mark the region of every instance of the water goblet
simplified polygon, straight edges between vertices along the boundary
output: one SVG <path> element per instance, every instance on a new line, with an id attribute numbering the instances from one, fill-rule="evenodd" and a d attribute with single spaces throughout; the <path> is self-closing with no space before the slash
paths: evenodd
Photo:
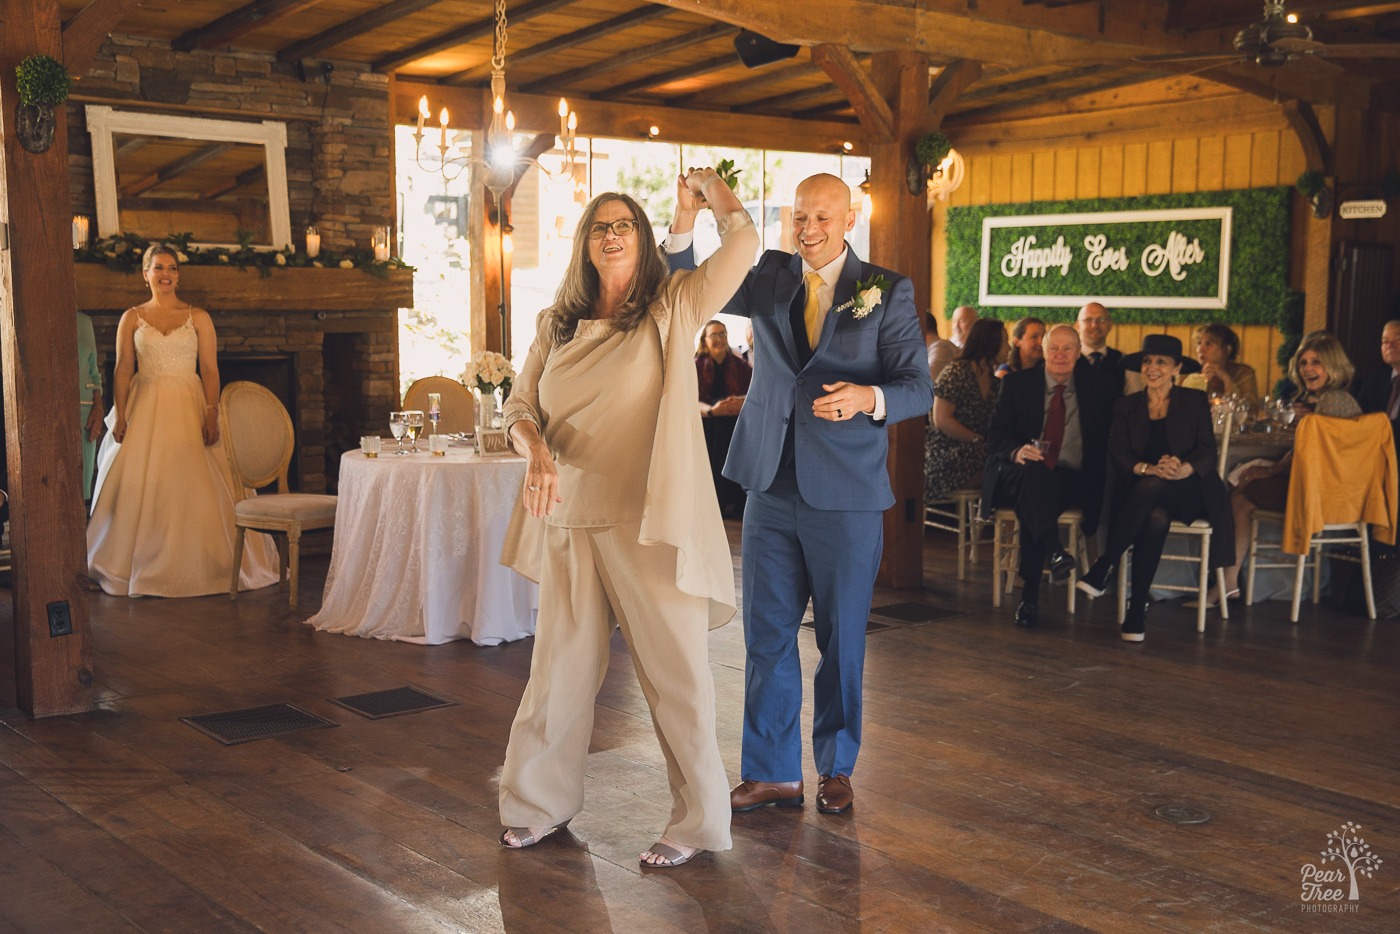
<path id="1" fill-rule="evenodd" d="M 416 444 L 418 438 L 421 434 L 425 423 L 425 413 L 420 410 L 407 410 L 403 412 L 404 417 L 405 433 L 410 441 L 410 448 L 409 453 L 414 454 L 419 453 Z"/>
<path id="2" fill-rule="evenodd" d="M 397 447 L 396 454 L 403 455 L 407 453 L 403 447 L 402 440 L 407 430 L 404 417 L 405 413 L 401 411 L 390 412 L 389 420 L 390 430 L 394 437 Z"/>

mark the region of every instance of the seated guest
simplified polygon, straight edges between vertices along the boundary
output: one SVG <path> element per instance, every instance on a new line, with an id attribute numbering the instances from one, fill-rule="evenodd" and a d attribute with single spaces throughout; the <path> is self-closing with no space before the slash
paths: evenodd
<path id="1" fill-rule="evenodd" d="M 737 421 L 752 379 L 752 367 L 729 347 L 726 325 L 717 320 L 711 320 L 702 328 L 695 360 L 699 390 L 699 401 L 711 470 L 722 513 L 725 517 L 736 517 L 742 514 L 745 498 L 742 488 L 721 475 Z"/>
<path id="2" fill-rule="evenodd" d="M 978 320 L 978 313 L 976 308 L 964 305 L 956 308 L 950 318 L 951 333 L 949 339 L 936 339 L 928 345 L 927 353 L 931 378 L 936 382 L 943 369 L 956 358 L 957 354 L 963 346 L 974 322 Z"/>
<path id="3" fill-rule="evenodd" d="M 1297 388 L 1285 401 L 1292 409 L 1296 418 L 1315 413 L 1338 417 L 1354 417 L 1362 413 L 1361 407 L 1348 391 L 1355 370 L 1339 341 L 1325 332 L 1312 332 L 1303 339 L 1289 364 L 1287 382 Z M 1242 557 L 1248 548 L 1250 521 L 1255 508 L 1283 511 L 1286 506 L 1292 459 L 1292 450 L 1271 464 L 1251 466 L 1240 474 L 1230 500 L 1233 517 L 1236 557 Z M 1239 565 L 1225 567 L 1226 599 L 1239 597 L 1238 581 Z M 1211 592 L 1208 605 L 1217 606 L 1221 595 Z"/>
<path id="4" fill-rule="evenodd" d="M 1047 324 L 1037 317 L 1025 317 L 1014 323 L 1008 360 L 997 368 L 995 375 L 1000 379 L 1009 373 L 1031 368 L 1040 364 L 1043 359 L 1042 342 Z"/>
<path id="5" fill-rule="evenodd" d="M 997 363 L 1005 357 L 1008 345 L 1004 324 L 991 318 L 976 321 L 958 357 L 943 370 L 935 384 L 932 423 L 926 431 L 926 503 L 946 499 L 951 492 L 978 485 L 984 472 L 987 455 L 985 437 L 995 411 L 1000 383 L 992 374 Z"/>
<path id="6" fill-rule="evenodd" d="M 1094 534 L 1103 497 L 1108 429 L 1113 395 L 1093 389 L 1098 384 L 1088 363 L 1080 357 L 1080 339 L 1073 328 L 1061 325 L 1050 328 L 1043 341 L 1044 366 L 1008 375 L 1002 382 L 997 408 L 988 435 L 988 459 L 983 488 L 983 515 L 988 518 L 994 507 L 1013 507 L 1020 524 L 1019 575 L 1024 585 L 1015 623 L 1026 628 L 1037 624 L 1040 578 L 1048 557 L 1053 579 L 1066 580 L 1076 563 L 1059 538 L 1058 517 L 1066 508 L 1081 507 L 1085 534 Z"/>
<path id="7" fill-rule="evenodd" d="M 1076 586 L 1092 597 L 1102 596 L 1114 567 L 1128 547 L 1133 547 L 1131 597 L 1120 634 L 1125 641 L 1143 642 L 1149 593 L 1172 521 L 1192 522 L 1205 517 L 1215 529 L 1211 544 L 1210 567 L 1215 568 L 1234 563 L 1227 490 L 1217 473 L 1217 449 L 1207 393 L 1174 386 L 1181 362 L 1181 340 L 1164 334 L 1149 334 L 1143 340 L 1141 370 L 1146 388 L 1116 402 L 1108 452 L 1117 473 L 1107 544 L 1102 554 Z"/>
<path id="8" fill-rule="evenodd" d="M 1195 332 L 1195 343 L 1196 355 L 1202 367 L 1201 371 L 1207 382 L 1207 391 L 1227 395 L 1238 393 L 1246 397 L 1252 406 L 1258 406 L 1259 394 L 1256 374 L 1253 368 L 1236 360 L 1240 344 L 1237 334 L 1227 325 L 1215 323 L 1202 326 Z"/>
<path id="9" fill-rule="evenodd" d="M 1400 319 L 1386 322 L 1382 332 L 1380 350 L 1386 368 L 1359 381 L 1356 393 L 1356 398 L 1364 413 L 1384 412 L 1391 421 L 1397 440 L 1397 453 L 1400 454 Z"/>
<path id="10" fill-rule="evenodd" d="M 1120 361 L 1123 373 L 1122 395 L 1129 395 L 1143 391 L 1145 384 L 1141 372 L 1142 352 L 1138 351 L 1122 357 Z M 1201 364 L 1193 358 L 1184 355 L 1181 359 L 1178 375 L 1178 381 L 1185 376 L 1201 373 L 1202 369 Z"/>

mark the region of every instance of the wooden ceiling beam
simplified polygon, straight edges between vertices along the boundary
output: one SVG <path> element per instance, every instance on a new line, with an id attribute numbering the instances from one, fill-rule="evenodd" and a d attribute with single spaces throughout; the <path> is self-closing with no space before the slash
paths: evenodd
<path id="1" fill-rule="evenodd" d="M 940 125 L 955 103 L 959 101 L 966 92 L 967 88 L 981 77 L 983 69 L 980 63 L 964 60 L 960 60 L 945 66 L 931 83 L 929 91 L 929 103 L 926 118 L 928 129 L 935 129 Z"/>
<path id="2" fill-rule="evenodd" d="M 1184 136 L 1283 130 L 1287 123 L 1278 106 L 1249 95 L 1234 94 L 1205 100 L 1183 100 L 1115 110 L 1009 119 L 1002 115 L 988 116 L 952 114 L 942 126 L 964 156 L 980 153 L 1080 147 L 1087 145 L 1133 141 L 1158 141 L 1163 139 L 1163 127 L 1171 127 L 1173 134 Z"/>
<path id="3" fill-rule="evenodd" d="M 172 41 L 171 46 L 176 52 L 187 52 L 197 49 L 207 49 L 227 44 L 251 32 L 268 26 L 286 17 L 299 13 L 316 5 L 323 0 L 254 0 L 203 26 L 188 30 Z"/>
<path id="4" fill-rule="evenodd" d="M 704 28 L 661 42 L 643 46 L 626 53 L 608 58 L 595 64 L 522 85 L 520 90 L 529 93 L 563 87 L 568 87 L 620 68 L 706 42 L 723 35 L 736 33 L 734 28 L 724 23 L 716 23 Z"/>
<path id="5" fill-rule="evenodd" d="M 102 44 L 127 15 L 141 5 L 144 0 L 93 0 L 62 28 L 62 53 L 65 66 L 74 77 L 81 79 L 90 69 Z"/>
<path id="6" fill-rule="evenodd" d="M 1305 156 L 1307 167 L 1329 176 L 1333 174 L 1332 150 L 1313 108 L 1307 102 L 1294 100 L 1284 103 L 1282 109 L 1285 118 L 1297 137 Z"/>
<path id="7" fill-rule="evenodd" d="M 1247 3 L 1223 3 L 1219 0 L 1183 0 L 1169 5 L 1170 11 L 1164 24 L 1167 28 L 1188 34 L 1231 29 L 1235 30 L 1263 20 L 1262 3 L 1257 0 Z M 1326 14 L 1361 7 L 1377 8 L 1377 3 L 1364 4 L 1354 0 L 1291 0 L 1287 10 L 1306 21 Z"/>
<path id="8" fill-rule="evenodd" d="M 643 110 L 634 104 L 585 99 L 573 95 L 569 100 L 579 116 L 579 133 L 601 138 L 636 139 L 645 137 L 650 124 L 660 126 L 663 140 L 694 145 L 781 149 L 791 151 L 832 153 L 838 151 L 843 141 L 853 141 L 856 155 L 868 152 L 858 125 L 852 121 L 795 120 L 790 118 L 719 111 L 691 110 L 652 105 Z M 411 125 L 416 119 L 418 98 L 426 94 L 434 111 L 443 106 L 450 108 L 454 126 L 480 128 L 490 122 L 489 92 L 482 89 L 441 86 L 399 78 L 394 84 L 391 112 L 404 124 Z M 517 118 L 518 133 L 545 133 L 558 132 L 557 97 L 512 91 L 510 104 Z"/>
<path id="9" fill-rule="evenodd" d="M 1018 0 L 979 0 L 973 5 L 964 0 L 811 0 L 799 4 L 753 3 L 740 0 L 655 0 L 660 3 L 746 28 L 779 42 L 810 46 L 829 43 L 851 46 L 856 51 L 919 51 L 943 61 L 962 59 L 1020 67 L 1062 62 L 1089 63 L 1126 59 L 1165 51 L 1196 52 L 1229 51 L 1229 38 L 1210 34 L 1191 37 L 1168 33 L 1162 26 L 1165 8 L 1140 4 L 1109 6 L 1101 29 L 1098 10 L 1087 6 L 1048 10 L 1026 7 Z"/>
<path id="10" fill-rule="evenodd" d="M 607 88 L 588 96 L 599 99 L 612 100 L 634 95 L 638 91 L 661 86 L 707 74 L 733 66 L 737 60 L 737 53 L 728 53 L 699 62 L 654 75 L 647 76 Z"/>
<path id="11" fill-rule="evenodd" d="M 244 171 L 236 176 L 210 188 L 201 194 L 201 199 L 216 200 L 265 176 L 266 166 L 258 165 Z"/>
<path id="12" fill-rule="evenodd" d="M 1103 93 L 1126 88 L 1140 88 L 1171 76 L 1170 72 L 1145 72 L 1135 75 L 1121 76 L 1095 84 L 1066 87 L 1038 94 L 1032 101 L 1017 101 L 960 111 L 958 116 L 979 119 L 998 115 L 1010 120 L 1057 113 L 1077 113 L 1128 105 L 1145 104 L 1149 101 L 1128 102 L 1100 97 Z M 1153 101 L 1188 96 L 1183 83 L 1178 88 L 1180 93 L 1165 92 L 1154 96 Z M 1182 83 L 1190 79 L 1181 78 Z"/>
<path id="13" fill-rule="evenodd" d="M 714 107 L 716 101 L 725 99 L 732 95 L 774 84 L 807 77 L 821 71 L 809 62 L 805 62 L 759 74 L 750 74 L 741 79 L 672 98 L 666 99 L 666 105 L 683 108 L 701 104 L 708 104 Z"/>
<path id="14" fill-rule="evenodd" d="M 276 53 L 279 61 L 292 62 L 315 55 L 402 18 L 437 4 L 443 0 L 392 0 L 318 34 L 285 46 Z"/>
<path id="15" fill-rule="evenodd" d="M 824 44 L 813 47 L 811 51 L 812 59 L 842 92 L 851 106 L 871 142 L 888 143 L 895 139 L 896 130 L 894 115 L 888 102 L 881 96 L 872 79 L 863 69 L 853 53 L 844 45 Z"/>
<path id="16" fill-rule="evenodd" d="M 518 65 L 618 33 L 637 25 L 667 16 L 673 12 L 667 7 L 648 4 L 607 20 L 522 50 L 509 53 L 509 64 Z M 491 70 L 489 61 L 472 68 L 464 70 L 440 79 L 442 85 L 465 85 L 479 82 L 489 77 Z"/>
<path id="17" fill-rule="evenodd" d="M 395 51 L 373 62 L 371 67 L 378 72 L 394 72 L 403 66 L 445 50 L 467 44 L 494 34 L 494 15 L 476 20 L 457 28 Z M 532 0 L 509 12 L 510 23 L 519 23 L 573 4 L 576 0 Z"/>
<path id="18" fill-rule="evenodd" d="M 837 99 L 817 109 L 838 109 L 842 110 L 852 107 L 851 103 L 838 88 L 823 85 L 764 98 L 731 109 L 738 113 L 774 113 L 792 111 L 795 106 L 809 100 L 834 97 Z"/>

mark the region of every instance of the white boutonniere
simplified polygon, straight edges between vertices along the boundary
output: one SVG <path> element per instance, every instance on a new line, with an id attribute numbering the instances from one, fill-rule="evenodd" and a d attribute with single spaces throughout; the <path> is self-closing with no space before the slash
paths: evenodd
<path id="1" fill-rule="evenodd" d="M 889 287 L 888 281 L 882 276 L 877 275 L 868 282 L 858 280 L 855 286 L 855 297 L 835 309 L 837 314 L 848 309 L 852 311 L 853 318 L 860 319 L 868 316 L 881 301 L 885 292 Z"/>

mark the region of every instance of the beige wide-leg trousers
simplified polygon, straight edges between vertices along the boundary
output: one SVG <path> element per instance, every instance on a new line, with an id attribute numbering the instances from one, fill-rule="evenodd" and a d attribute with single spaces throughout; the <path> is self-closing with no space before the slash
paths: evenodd
<path id="1" fill-rule="evenodd" d="M 683 594 L 675 585 L 676 550 L 670 546 L 638 544 L 639 522 L 604 528 L 546 528 L 538 621 L 529 680 L 513 724 L 500 781 L 499 810 L 504 826 L 549 827 L 573 818 L 583 807 L 585 763 L 593 726 L 595 700 L 608 666 L 610 637 L 615 621 L 622 628 L 666 763 L 674 803 L 665 835 L 679 843 L 708 850 L 731 849 L 728 784 L 716 741 L 714 685 L 708 666 L 708 608 L 706 599 Z"/>

